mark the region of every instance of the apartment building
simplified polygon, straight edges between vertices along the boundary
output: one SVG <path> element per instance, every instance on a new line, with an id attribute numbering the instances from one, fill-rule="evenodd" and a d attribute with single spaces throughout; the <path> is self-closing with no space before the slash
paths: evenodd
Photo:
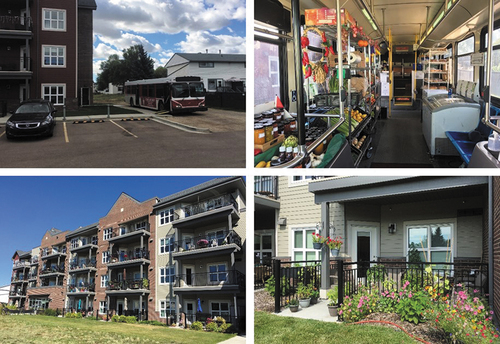
<path id="1" fill-rule="evenodd" d="M 245 306 L 245 256 L 246 228 L 245 183 L 242 177 L 228 177 L 215 179 L 162 199 L 154 207 L 157 228 L 155 240 L 158 244 L 156 300 L 155 308 L 162 318 L 170 316 L 177 322 L 191 322 L 217 316 L 223 316 L 228 322 L 244 324 Z"/>
<path id="2" fill-rule="evenodd" d="M 16 1 L 5 1 L 0 4 L 0 49 L 1 53 L 0 64 L 0 112 L 15 109 L 19 102 L 31 98 L 42 98 L 51 100 L 58 107 L 65 103 L 70 108 L 75 108 L 80 105 L 88 105 L 92 103 L 92 89 L 93 85 L 92 66 L 93 42 L 93 11 L 97 8 L 95 0 L 70 0 L 66 1 L 46 0 L 20 0 Z"/>
<path id="3" fill-rule="evenodd" d="M 26 252 L 17 250 L 12 257 L 13 263 L 11 282 L 9 294 L 9 304 L 16 305 L 21 308 L 25 307 L 30 267 L 31 252 Z"/>

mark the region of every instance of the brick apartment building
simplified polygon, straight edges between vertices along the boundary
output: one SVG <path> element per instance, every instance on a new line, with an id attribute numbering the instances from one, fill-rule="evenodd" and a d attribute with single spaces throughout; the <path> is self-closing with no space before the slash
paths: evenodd
<path id="1" fill-rule="evenodd" d="M 17 0 L 15 1 L 4 1 L 0 6 L 0 114 L 16 108 L 21 101 L 31 98 L 43 98 L 51 100 L 56 106 L 62 106 L 65 100 L 68 108 L 92 104 L 93 77 L 92 72 L 93 37 L 93 11 L 97 8 L 95 0 L 69 0 L 65 1 L 49 0 Z"/>

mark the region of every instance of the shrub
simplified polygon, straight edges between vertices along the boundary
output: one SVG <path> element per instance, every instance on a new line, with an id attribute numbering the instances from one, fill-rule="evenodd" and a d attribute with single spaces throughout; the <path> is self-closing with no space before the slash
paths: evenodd
<path id="1" fill-rule="evenodd" d="M 197 321 L 191 324 L 190 329 L 193 330 L 198 331 L 203 330 L 203 324 L 201 322 Z"/>
<path id="2" fill-rule="evenodd" d="M 377 305 L 379 298 L 377 294 L 371 294 L 367 288 L 360 286 L 357 294 L 350 296 L 345 296 L 344 301 L 340 306 L 339 315 L 342 315 L 344 321 L 349 322 L 354 322 L 359 321 L 364 318 L 371 313 L 377 311 Z"/>
<path id="3" fill-rule="evenodd" d="M 81 319 L 83 316 L 81 312 L 77 312 L 76 314 L 75 312 L 75 318 Z"/>
<path id="4" fill-rule="evenodd" d="M 136 323 L 137 321 L 136 317 L 134 316 L 128 316 L 125 318 L 125 322 L 128 323 Z"/>
<path id="5" fill-rule="evenodd" d="M 407 291 L 402 294 L 396 307 L 396 313 L 400 315 L 402 320 L 410 322 L 417 324 L 425 321 L 424 313 L 430 306 L 430 299 L 427 293 L 423 291 L 418 291 L 414 293 Z"/>
<path id="6" fill-rule="evenodd" d="M 47 316 L 58 316 L 58 312 L 56 310 L 52 309 L 48 308 L 50 309 L 46 309 L 40 314 Z"/>
<path id="7" fill-rule="evenodd" d="M 5 307 L 10 310 L 17 310 L 18 308 L 14 305 L 6 305 Z"/>
<path id="8" fill-rule="evenodd" d="M 337 285 L 327 291 L 327 297 L 329 301 L 329 306 L 336 306 L 338 303 L 338 285 Z"/>
<path id="9" fill-rule="evenodd" d="M 369 283 L 372 282 L 383 282 L 385 279 L 386 270 L 384 265 L 380 264 L 379 265 L 375 265 L 371 267 L 367 270 L 367 279 Z"/>
<path id="10" fill-rule="evenodd" d="M 144 320 L 139 322 L 141 323 L 139 324 L 144 324 L 156 326 L 165 326 L 167 325 L 158 321 L 148 320 Z"/>
<path id="11" fill-rule="evenodd" d="M 206 330 L 210 332 L 218 332 L 218 328 L 219 328 L 216 322 L 211 322 L 206 325 Z"/>
<path id="12" fill-rule="evenodd" d="M 237 327 L 233 324 L 225 324 L 228 326 L 225 330 L 225 333 L 229 333 L 231 334 L 238 333 L 238 331 Z"/>
<path id="13" fill-rule="evenodd" d="M 126 317 L 125 315 L 121 315 L 120 314 L 119 319 L 118 321 L 123 323 L 126 322 Z"/>
<path id="14" fill-rule="evenodd" d="M 281 279 L 280 288 L 281 286 L 281 296 L 286 296 L 290 294 L 290 284 L 288 279 L 284 276 Z M 271 296 L 275 297 L 275 278 L 273 274 L 266 282 L 265 285 L 265 290 L 269 292 Z"/>
<path id="15" fill-rule="evenodd" d="M 115 314 L 115 315 L 112 316 L 111 319 L 112 322 L 119 322 L 120 316 Z"/>
<path id="16" fill-rule="evenodd" d="M 228 328 L 232 325 L 227 323 L 226 323 L 222 323 L 224 324 L 221 324 L 218 328 L 217 332 L 223 333 L 227 333 Z"/>

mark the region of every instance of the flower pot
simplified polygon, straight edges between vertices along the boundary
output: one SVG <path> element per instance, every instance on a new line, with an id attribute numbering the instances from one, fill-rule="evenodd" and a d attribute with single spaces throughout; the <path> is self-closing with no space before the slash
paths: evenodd
<path id="1" fill-rule="evenodd" d="M 313 243 L 313 248 L 317 250 L 320 250 L 322 247 L 322 243 Z"/>
<path id="2" fill-rule="evenodd" d="M 289 308 L 291 312 L 297 312 L 299 307 L 298 305 L 290 305 Z"/>
<path id="3" fill-rule="evenodd" d="M 337 316 L 338 316 L 338 306 L 330 306 L 329 304 L 328 308 L 330 316 L 334 317 Z"/>
<path id="4" fill-rule="evenodd" d="M 309 298 L 305 299 L 299 299 L 299 304 L 301 308 L 305 308 L 309 307 L 311 299 Z"/>
<path id="5" fill-rule="evenodd" d="M 317 304 L 318 300 L 318 298 L 316 297 L 311 297 L 311 301 L 310 304 Z"/>
<path id="6" fill-rule="evenodd" d="M 331 254 L 333 257 L 337 257 L 339 253 L 339 249 L 331 249 Z"/>

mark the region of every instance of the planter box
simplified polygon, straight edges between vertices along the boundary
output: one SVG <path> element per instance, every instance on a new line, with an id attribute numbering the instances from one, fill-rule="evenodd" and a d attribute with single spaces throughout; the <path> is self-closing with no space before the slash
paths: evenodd
<path id="1" fill-rule="evenodd" d="M 307 299 L 299 299 L 299 304 L 301 308 L 305 308 L 309 307 L 311 299 L 309 298 Z"/>

